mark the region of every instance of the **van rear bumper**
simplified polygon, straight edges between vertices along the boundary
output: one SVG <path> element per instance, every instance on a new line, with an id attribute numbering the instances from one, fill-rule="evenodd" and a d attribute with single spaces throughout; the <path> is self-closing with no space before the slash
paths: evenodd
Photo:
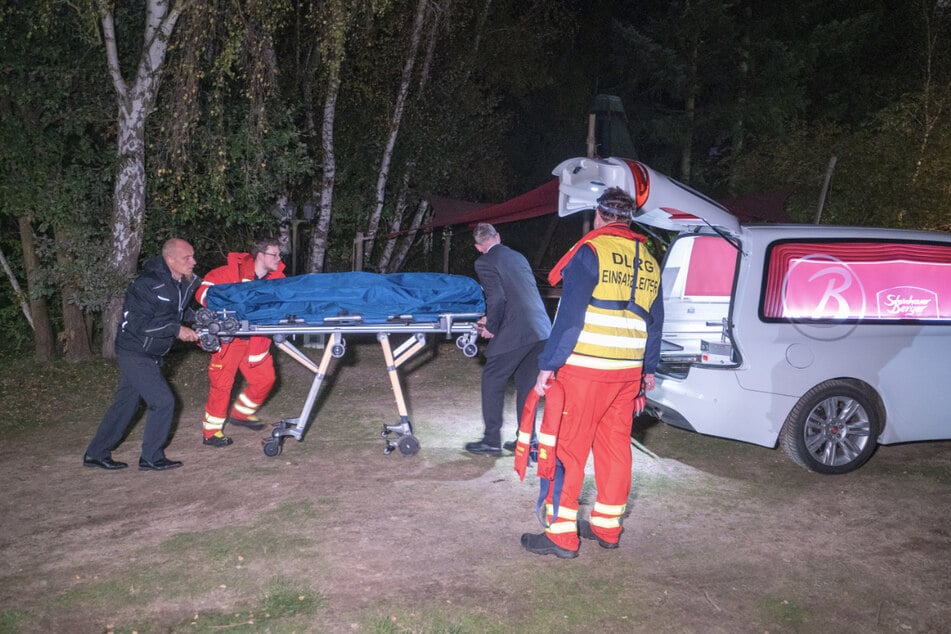
<path id="1" fill-rule="evenodd" d="M 686 430 L 696 432 L 697 430 L 677 411 L 673 409 L 649 400 L 646 409 L 647 413 L 653 416 L 663 422 L 672 426 Z"/>
<path id="2" fill-rule="evenodd" d="M 788 396 L 744 389 L 738 380 L 737 374 L 742 369 L 695 366 L 691 367 L 686 377 L 678 378 L 656 373 L 657 383 L 655 389 L 648 393 L 647 409 L 662 421 L 676 427 L 708 435 L 738 440 L 767 447 L 775 447 L 783 424 L 796 399 Z"/>

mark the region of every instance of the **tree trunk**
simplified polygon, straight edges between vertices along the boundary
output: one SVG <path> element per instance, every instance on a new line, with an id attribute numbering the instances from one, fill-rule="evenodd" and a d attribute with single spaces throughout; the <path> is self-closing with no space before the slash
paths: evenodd
<path id="1" fill-rule="evenodd" d="M 374 247 L 375 239 L 379 226 L 385 201 L 385 191 L 393 155 L 408 94 L 428 7 L 428 0 L 419 0 L 417 6 L 411 38 L 410 49 L 405 60 L 402 74 L 400 87 L 390 122 L 388 138 L 381 161 L 376 190 L 376 203 L 368 224 L 366 247 L 364 253 L 364 266 L 368 265 Z"/>
<path id="2" fill-rule="evenodd" d="M 402 184 L 395 208 L 393 221 L 390 228 L 391 238 L 387 241 L 377 267 L 379 272 L 384 273 L 399 269 L 403 262 L 398 262 L 395 268 L 392 260 L 397 244 L 401 237 L 399 233 L 402 226 L 404 214 L 406 210 L 411 178 L 415 168 L 416 160 L 412 159 L 407 161 Z M 426 49 L 420 71 L 416 100 L 423 100 L 425 93 L 426 85 L 430 76 L 439 26 L 439 19 L 434 19 L 430 27 Z M 443 7 L 444 13 L 449 11 L 451 2 Z"/>
<path id="3" fill-rule="evenodd" d="M 15 297 L 20 306 L 21 310 L 30 326 L 31 330 L 34 328 L 32 313 L 28 298 L 22 290 L 18 281 L 1 247 L 0 248 L 0 264 L 8 278 Z"/>
<path id="4" fill-rule="evenodd" d="M 92 357 L 92 349 L 88 336 L 85 317 L 83 311 L 76 304 L 69 301 L 69 297 L 75 294 L 79 290 L 74 286 L 70 285 L 62 288 L 62 304 L 64 324 L 64 330 L 61 336 L 63 347 L 64 358 L 70 362 L 75 362 Z"/>
<path id="5" fill-rule="evenodd" d="M 60 336 L 63 347 L 63 357 L 70 362 L 75 362 L 92 356 L 92 351 L 87 332 L 87 326 L 83 311 L 72 299 L 79 293 L 77 285 L 73 283 L 66 283 L 60 289 L 60 294 L 64 329 Z M 57 258 L 64 267 L 68 266 L 67 256 L 58 250 Z"/>
<path id="6" fill-rule="evenodd" d="M 939 41 L 941 32 L 935 23 L 941 9 L 940 2 L 934 2 L 932 14 L 925 13 L 925 43 L 924 48 L 925 54 L 921 103 L 921 134 L 911 184 L 916 186 L 920 178 L 926 153 L 935 125 L 942 120 L 945 101 L 949 92 L 946 86 L 944 90 L 935 90 L 934 66 L 937 61 L 936 56 L 940 46 Z"/>
<path id="7" fill-rule="evenodd" d="M 691 54 L 687 92 L 685 96 L 685 105 L 686 127 L 681 150 L 680 173 L 680 178 L 684 183 L 689 184 L 692 170 L 692 146 L 696 114 L 696 97 L 698 90 L 696 79 L 698 62 L 698 46 L 695 42 Z"/>
<path id="8" fill-rule="evenodd" d="M 407 165 L 400 192 L 395 207 L 394 219 L 390 227 L 390 231 L 391 237 L 388 239 L 381 256 L 377 268 L 380 273 L 385 273 L 390 272 L 391 259 L 400 236 L 400 230 L 402 225 L 402 221 L 407 205 L 406 201 L 408 193 L 412 171 L 415 164 L 412 162 Z"/>
<path id="9" fill-rule="evenodd" d="M 475 34 L 472 43 L 472 47 L 469 53 L 470 61 L 467 65 L 460 85 L 467 84 L 476 60 L 480 52 L 481 40 L 483 36 L 492 4 L 492 0 L 485 0 L 484 6 L 477 23 Z"/>
<path id="10" fill-rule="evenodd" d="M 428 37 L 426 51 L 423 57 L 423 61 L 421 65 L 416 98 L 419 100 L 424 100 L 426 86 L 430 77 L 435 51 L 435 47 L 438 39 L 437 36 L 440 24 L 439 18 L 432 20 Z M 447 12 L 452 4 L 447 2 L 447 6 L 443 9 Z"/>
<path id="11" fill-rule="evenodd" d="M 392 261 L 390 265 L 391 271 L 401 271 L 410 250 L 416 239 L 419 228 L 430 211 L 429 203 L 425 199 L 420 202 L 409 230 Z"/>
<path id="12" fill-rule="evenodd" d="M 99 0 L 99 12 L 108 66 L 116 94 L 118 115 L 117 156 L 117 173 L 114 191 L 111 266 L 117 275 L 130 278 L 135 273 L 141 246 L 146 213 L 145 152 L 145 131 L 146 119 L 152 110 L 158 90 L 169 38 L 180 15 L 189 0 L 175 0 L 169 9 L 170 0 L 147 0 L 144 41 L 137 68 L 135 82 L 129 86 L 122 77 L 115 32 L 111 2 Z M 115 358 L 114 337 L 119 324 L 123 297 L 119 295 L 111 300 L 103 312 L 103 357 Z"/>
<path id="13" fill-rule="evenodd" d="M 27 281 L 27 295 L 29 299 L 29 307 L 34 333 L 34 358 L 38 361 L 45 362 L 51 360 L 54 354 L 55 346 L 50 318 L 46 300 L 40 297 L 34 297 L 32 281 L 39 269 L 39 262 L 35 250 L 35 242 L 31 224 L 28 217 L 20 216 L 18 220 L 24 265 L 24 269 Z"/>
<path id="14" fill-rule="evenodd" d="M 341 58 L 335 57 L 329 63 L 329 75 L 327 85 L 327 93 L 325 98 L 321 137 L 323 160 L 323 166 L 319 210 L 312 233 L 311 242 L 310 272 L 323 272 L 325 262 L 332 211 L 332 205 L 336 171 L 334 140 L 333 133 L 337 98 L 339 93 Z"/>
<path id="15" fill-rule="evenodd" d="M 112 243 L 112 266 L 119 275 L 129 278 L 134 277 L 141 248 L 146 210 L 145 189 L 145 161 L 144 133 L 146 112 L 141 107 L 136 110 L 138 117 L 122 116 L 124 110 L 120 107 L 118 150 L 118 170 L 114 193 Z M 103 319 L 103 357 L 114 358 L 114 337 L 120 322 L 123 297 L 119 295 L 111 300 L 104 312 Z"/>
<path id="16" fill-rule="evenodd" d="M 748 106 L 749 63 L 751 42 L 750 31 L 750 24 L 752 17 L 751 7 L 747 6 L 743 8 L 742 34 L 740 41 L 739 51 L 740 61 L 738 67 L 737 81 L 739 86 L 737 95 L 731 140 L 731 149 L 729 161 L 728 193 L 732 196 L 737 196 L 738 182 L 737 164 L 744 149 L 746 130 L 746 113 Z"/>

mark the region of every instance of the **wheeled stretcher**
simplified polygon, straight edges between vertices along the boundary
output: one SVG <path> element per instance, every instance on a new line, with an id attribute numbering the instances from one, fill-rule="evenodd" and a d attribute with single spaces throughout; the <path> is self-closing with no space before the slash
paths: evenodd
<path id="1" fill-rule="evenodd" d="M 207 307 L 198 310 L 196 324 L 202 349 L 213 352 L 233 337 L 270 336 L 278 348 L 313 373 L 314 377 L 300 414 L 274 423 L 270 436 L 262 440 L 264 454 L 273 458 L 281 453 L 284 439 L 289 436 L 301 441 L 307 430 L 312 411 L 332 359 L 345 356 L 346 336 L 352 334 L 374 334 L 381 345 L 399 416 L 397 423 L 383 425 L 384 453 L 389 454 L 396 450 L 407 456 L 416 454 L 420 446 L 414 433 L 396 369 L 425 347 L 428 334 L 442 334 L 448 339 L 456 336 L 456 345 L 468 358 L 477 355 L 478 321 L 485 309 L 481 287 L 471 278 L 430 273 L 378 274 L 357 272 L 306 275 L 283 279 L 212 286 L 207 293 Z M 314 362 L 290 341 L 289 336 L 324 334 L 325 346 L 319 362 Z M 409 335 L 394 349 L 389 338 L 395 334 Z"/>

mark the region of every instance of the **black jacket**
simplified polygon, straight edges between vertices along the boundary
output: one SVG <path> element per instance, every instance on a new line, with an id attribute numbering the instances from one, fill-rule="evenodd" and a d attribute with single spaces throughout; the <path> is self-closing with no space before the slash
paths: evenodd
<path id="1" fill-rule="evenodd" d="M 179 332 L 184 313 L 200 281 L 197 275 L 188 280 L 175 281 L 162 256 L 156 256 L 147 261 L 138 277 L 128 287 L 125 296 L 122 321 L 118 330 L 115 344 L 117 350 L 147 355 L 156 358 L 164 356 L 171 348 Z"/>
<path id="2" fill-rule="evenodd" d="M 489 341 L 485 352 L 486 356 L 498 355 L 548 338 L 551 330 L 551 323 L 539 293 L 533 271 L 524 256 L 503 244 L 497 244 L 475 261 L 475 270 L 486 296 L 486 329 L 495 335 Z"/>

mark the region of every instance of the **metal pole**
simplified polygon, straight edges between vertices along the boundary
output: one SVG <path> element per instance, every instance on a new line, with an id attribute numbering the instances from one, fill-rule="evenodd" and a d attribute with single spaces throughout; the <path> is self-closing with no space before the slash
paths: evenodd
<path id="1" fill-rule="evenodd" d="M 595 156 L 596 148 L 596 113 L 590 113 L 588 123 L 587 150 L 587 156 L 592 159 Z"/>
<path id="2" fill-rule="evenodd" d="M 296 276 L 297 252 L 297 231 L 298 223 L 296 219 L 292 221 L 291 228 L 291 272 L 292 276 Z"/>
<path id="3" fill-rule="evenodd" d="M 452 233 L 448 226 L 443 232 L 443 238 L 444 242 L 443 251 L 443 272 L 449 275 L 451 243 Z"/>
<path id="4" fill-rule="evenodd" d="M 362 271 L 364 240 L 364 234 L 361 232 L 357 232 L 354 242 L 354 260 L 352 263 L 352 267 L 353 271 Z"/>
<path id="5" fill-rule="evenodd" d="M 587 153 L 587 157 L 594 158 L 596 153 L 596 113 L 589 113 L 588 126 Z M 583 212 L 582 231 L 582 235 L 586 235 L 592 228 L 592 215 L 588 212 Z"/>
<path id="6" fill-rule="evenodd" d="M 821 191 L 814 221 L 814 224 L 819 224 L 823 210 L 829 186 L 835 166 L 837 161 L 837 157 L 833 155 L 830 159 Z"/>

